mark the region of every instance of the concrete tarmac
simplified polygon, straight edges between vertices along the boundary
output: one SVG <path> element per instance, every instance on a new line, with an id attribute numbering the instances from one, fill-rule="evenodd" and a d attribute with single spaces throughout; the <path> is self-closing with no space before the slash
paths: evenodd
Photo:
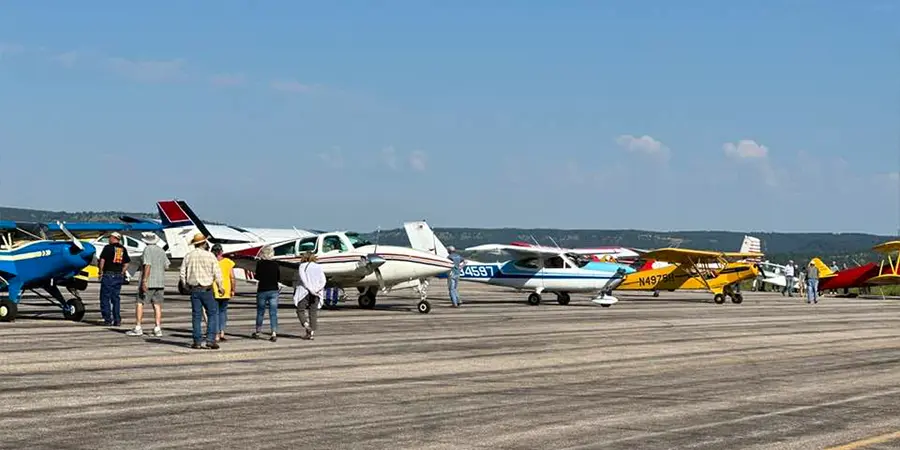
<path id="1" fill-rule="evenodd" d="M 714 305 L 708 293 L 662 293 L 659 299 L 644 294 L 618 295 L 621 302 L 609 309 L 591 304 L 587 295 L 573 295 L 571 305 L 559 306 L 551 294 L 537 307 L 525 304 L 526 294 L 461 282 L 462 309 L 450 308 L 444 282 L 431 283 L 432 313 L 417 314 L 412 290 L 381 295 L 375 310 L 359 310 L 354 294 L 336 310 L 321 310 L 320 329 L 314 341 L 299 340 L 301 330 L 288 294 L 281 296 L 278 343 L 249 339 L 255 320 L 254 288 L 244 284 L 229 309 L 228 339 L 219 350 L 190 350 L 190 301 L 174 292 L 175 279 L 171 277 L 161 338 L 125 336 L 133 323 L 134 285 L 123 287 L 122 327 L 115 329 L 100 325 L 96 283 L 85 294 L 88 313 L 82 324 L 63 320 L 59 311 L 29 299 L 20 307 L 18 321 L 0 324 L 0 448 L 243 448 L 455 449 L 470 448 L 734 449 L 739 448 L 900 448 L 900 300 L 823 298 L 818 306 L 776 294 L 745 292 L 744 304 Z M 152 330 L 152 315 L 147 307 L 144 330 Z"/>

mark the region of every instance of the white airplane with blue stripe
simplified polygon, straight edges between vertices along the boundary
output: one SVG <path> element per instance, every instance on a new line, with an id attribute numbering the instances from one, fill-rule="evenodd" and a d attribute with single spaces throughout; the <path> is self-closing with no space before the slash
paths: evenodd
<path id="1" fill-rule="evenodd" d="M 635 272 L 634 268 L 621 264 L 591 261 L 587 254 L 576 250 L 544 247 L 529 247 L 499 244 L 488 244 L 468 248 L 458 252 L 466 258 L 460 274 L 460 281 L 474 282 L 506 287 L 530 292 L 526 301 L 533 306 L 541 303 L 543 293 L 555 293 L 559 304 L 566 305 L 570 302 L 570 293 L 598 293 L 597 297 L 591 301 L 604 307 L 613 305 L 619 301 L 609 293 L 621 283 L 625 275 Z M 413 248 L 430 252 L 443 257 L 449 256 L 447 249 L 436 236 L 425 221 L 416 221 L 403 224 Z"/>

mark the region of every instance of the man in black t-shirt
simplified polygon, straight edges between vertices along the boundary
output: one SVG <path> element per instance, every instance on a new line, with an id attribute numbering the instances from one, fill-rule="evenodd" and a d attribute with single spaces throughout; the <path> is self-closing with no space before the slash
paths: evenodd
<path id="1" fill-rule="evenodd" d="M 120 326 L 121 322 L 120 307 L 120 292 L 130 260 L 127 250 L 120 242 L 122 236 L 114 231 L 109 238 L 109 242 L 103 249 L 99 257 L 99 267 L 101 285 L 100 294 L 100 304 L 102 317 L 106 326 Z"/>

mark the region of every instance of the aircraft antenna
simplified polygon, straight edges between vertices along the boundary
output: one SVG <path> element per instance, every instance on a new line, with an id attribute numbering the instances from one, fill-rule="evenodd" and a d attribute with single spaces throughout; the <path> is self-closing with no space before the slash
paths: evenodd
<path id="1" fill-rule="evenodd" d="M 553 244 L 558 248 L 556 249 L 561 249 L 561 248 L 558 244 L 552 237 L 548 235 L 548 239 L 550 239 Z"/>

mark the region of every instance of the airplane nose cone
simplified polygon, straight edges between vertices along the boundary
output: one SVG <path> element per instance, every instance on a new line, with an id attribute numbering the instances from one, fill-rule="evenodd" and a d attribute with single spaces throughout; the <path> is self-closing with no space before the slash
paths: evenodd
<path id="1" fill-rule="evenodd" d="M 92 244 L 88 243 L 83 243 L 84 249 L 80 252 L 80 257 L 89 264 L 92 263 L 96 250 Z"/>
<path id="2" fill-rule="evenodd" d="M 384 258 L 376 254 L 370 254 L 366 256 L 365 261 L 366 265 L 372 268 L 377 268 L 384 264 L 386 261 Z"/>

